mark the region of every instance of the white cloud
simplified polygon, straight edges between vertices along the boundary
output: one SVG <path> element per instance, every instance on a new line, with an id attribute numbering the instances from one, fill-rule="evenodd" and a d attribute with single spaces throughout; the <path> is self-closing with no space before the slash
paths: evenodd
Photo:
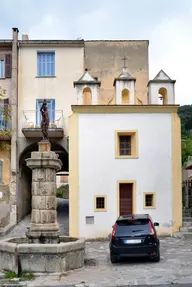
<path id="1" fill-rule="evenodd" d="M 175 85 L 176 99 L 176 103 L 183 105 L 186 104 L 191 104 L 192 95 L 191 88 L 191 78 L 192 56 L 192 36 L 191 32 L 192 22 L 192 14 L 191 17 L 184 17 L 186 16 L 163 20 L 158 26 L 156 26 L 153 30 L 150 37 L 150 78 L 153 78 L 161 68 L 173 79 L 177 81 Z"/>

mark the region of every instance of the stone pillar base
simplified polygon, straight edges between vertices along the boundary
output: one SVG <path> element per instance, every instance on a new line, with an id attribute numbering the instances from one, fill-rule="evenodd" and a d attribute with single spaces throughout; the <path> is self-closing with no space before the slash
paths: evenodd
<path id="1" fill-rule="evenodd" d="M 60 233 L 58 229 L 58 231 L 39 231 L 41 230 L 37 231 L 28 230 L 26 233 L 27 238 L 29 239 L 29 243 L 44 244 L 51 244 L 53 243 L 58 244 L 59 242 L 59 237 Z"/>

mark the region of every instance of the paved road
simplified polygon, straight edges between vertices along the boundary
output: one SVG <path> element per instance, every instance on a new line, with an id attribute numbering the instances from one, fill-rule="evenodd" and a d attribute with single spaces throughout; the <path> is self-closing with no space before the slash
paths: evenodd
<path id="1" fill-rule="evenodd" d="M 75 284 L 79 287 L 103 287 L 135 285 L 177 284 L 192 283 L 192 241 L 175 238 L 161 239 L 161 261 L 158 263 L 153 263 L 142 260 L 126 261 L 113 265 L 110 263 L 109 256 L 108 242 L 98 242 L 86 243 L 86 259 L 96 259 L 96 266 L 87 266 L 83 269 L 69 272 L 61 276 L 41 276 L 34 281 L 31 286 L 47 286 L 51 285 L 66 286 L 71 284 Z"/>
<path id="2" fill-rule="evenodd" d="M 88 264 L 84 269 L 69 272 L 60 276 L 42 276 L 38 277 L 27 285 L 30 287 L 41 286 L 59 286 L 66 287 L 70 286 L 85 287 L 109 287 L 139 285 L 144 286 L 153 284 L 157 287 L 157 284 L 166 284 L 160 286 L 170 286 L 168 284 L 179 284 L 190 283 L 188 286 L 176 285 L 176 287 L 192 287 L 192 240 L 187 240 L 176 238 L 161 239 L 161 261 L 158 263 L 151 263 L 143 260 L 127 261 L 112 265 L 109 259 L 109 255 L 108 242 L 98 242 L 86 243 L 86 259 L 90 264 L 90 259 L 94 259 L 97 266 L 91 266 Z M 59 200 L 58 209 L 58 218 L 61 228 L 61 234 L 65 234 L 68 235 L 68 202 L 65 200 Z M 26 227 L 29 226 L 30 220 L 30 216 L 28 216 L 8 235 L 5 237 L 20 236 L 24 236 L 26 231 Z"/>

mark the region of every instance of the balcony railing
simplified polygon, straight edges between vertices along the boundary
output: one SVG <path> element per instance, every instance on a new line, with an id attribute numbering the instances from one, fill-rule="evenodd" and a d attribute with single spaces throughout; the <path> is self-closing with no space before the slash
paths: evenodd
<path id="1" fill-rule="evenodd" d="M 28 111 L 23 111 L 24 119 L 23 128 L 41 128 L 41 116 L 39 111 L 31 110 L 26 110 Z M 50 121 L 49 125 L 49 129 L 53 128 L 57 129 L 58 128 L 63 128 L 63 111 L 61 110 L 54 110 L 54 112 L 49 115 L 49 121 Z"/>
<path id="2" fill-rule="evenodd" d="M 22 130 L 25 136 L 28 137 L 40 137 L 41 135 L 41 115 L 40 111 L 34 110 L 24 110 L 23 113 L 22 126 Z M 49 111 L 49 125 L 48 132 L 50 137 L 61 137 L 63 136 L 64 124 L 63 110 L 55 110 L 53 111 Z"/>

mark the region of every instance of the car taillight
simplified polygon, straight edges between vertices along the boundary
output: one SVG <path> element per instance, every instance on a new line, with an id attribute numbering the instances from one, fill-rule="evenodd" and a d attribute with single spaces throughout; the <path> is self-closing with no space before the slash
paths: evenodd
<path id="1" fill-rule="evenodd" d="M 151 221 L 149 221 L 150 230 L 151 230 L 152 237 L 156 238 L 156 233 Z"/>
<path id="2" fill-rule="evenodd" d="M 113 225 L 112 236 L 112 241 L 115 237 L 117 225 L 117 223 L 115 223 L 114 227 Z"/>

